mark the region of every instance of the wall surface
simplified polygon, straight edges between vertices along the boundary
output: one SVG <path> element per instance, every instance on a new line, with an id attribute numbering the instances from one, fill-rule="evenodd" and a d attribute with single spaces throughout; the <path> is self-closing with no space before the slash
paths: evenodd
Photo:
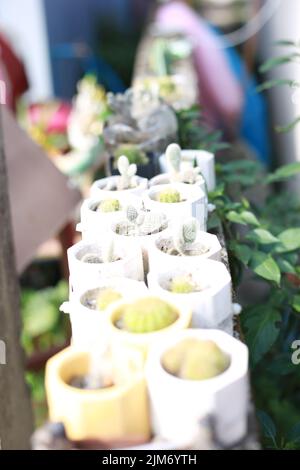
<path id="1" fill-rule="evenodd" d="M 48 47 L 48 43 L 44 11 L 43 0 L 0 0 L 0 27 L 6 34 L 25 64 L 30 84 L 30 89 L 28 95 L 29 99 L 34 101 L 49 98 L 52 94 L 52 84 L 50 62 Z"/>

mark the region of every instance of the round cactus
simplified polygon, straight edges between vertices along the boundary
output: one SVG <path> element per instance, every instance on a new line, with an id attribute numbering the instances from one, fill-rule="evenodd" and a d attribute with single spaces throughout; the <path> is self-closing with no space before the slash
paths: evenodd
<path id="1" fill-rule="evenodd" d="M 116 301 L 121 300 L 122 296 L 119 292 L 111 288 L 104 288 L 106 289 L 102 289 L 97 297 L 96 303 L 97 307 L 97 310 L 103 311 L 104 310 L 111 304 Z"/>
<path id="2" fill-rule="evenodd" d="M 181 199 L 180 194 L 177 190 L 173 189 L 166 189 L 159 193 L 158 200 L 162 203 L 179 203 Z"/>
<path id="3" fill-rule="evenodd" d="M 163 367 L 170 373 L 182 379 L 189 380 L 206 380 L 217 376 L 224 372 L 230 365 L 230 359 L 228 355 L 224 353 L 214 341 L 208 340 L 201 340 L 194 338 L 191 338 L 184 340 L 166 352 L 163 357 L 162 360 Z"/>
<path id="4" fill-rule="evenodd" d="M 173 278 L 171 282 L 170 290 L 172 293 L 185 294 L 191 293 L 195 290 L 193 282 L 186 276 L 180 276 Z"/>
<path id="5" fill-rule="evenodd" d="M 81 261 L 85 263 L 92 263 L 97 264 L 102 263 L 102 261 L 101 257 L 97 254 L 92 253 L 88 253 L 83 256 L 82 255 Z"/>
<path id="6" fill-rule="evenodd" d="M 177 320 L 178 316 L 177 312 L 166 302 L 158 298 L 148 298 L 139 299 L 125 307 L 122 318 L 123 322 L 123 328 L 127 331 L 133 333 L 146 333 L 160 330 L 169 326 Z"/>
<path id="7" fill-rule="evenodd" d="M 98 207 L 97 210 L 98 211 L 106 213 L 111 212 L 115 212 L 120 210 L 120 204 L 119 200 L 115 199 L 106 199 L 102 201 L 101 202 Z"/>
<path id="8" fill-rule="evenodd" d="M 138 212 L 136 208 L 134 206 L 130 205 L 129 205 L 126 210 L 126 214 L 127 218 L 130 222 L 134 222 L 137 218 L 138 216 Z"/>

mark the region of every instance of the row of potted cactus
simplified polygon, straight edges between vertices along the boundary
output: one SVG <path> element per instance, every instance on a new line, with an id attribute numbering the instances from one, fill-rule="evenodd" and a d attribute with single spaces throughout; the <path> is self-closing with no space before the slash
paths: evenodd
<path id="1" fill-rule="evenodd" d="M 233 311 L 230 275 L 221 260 L 221 246 L 216 236 L 206 232 L 206 221 L 208 209 L 207 188 L 213 189 L 215 183 L 213 155 L 198 151 L 182 151 L 177 144 L 170 144 L 160 159 L 167 172 L 149 181 L 136 175 L 136 166 L 123 155 L 118 160 L 119 175 L 96 181 L 91 188 L 91 197 L 83 203 L 79 227 L 83 240 L 69 249 L 68 254 L 70 273 L 70 299 L 62 305 L 61 310 L 70 314 L 72 329 L 72 346 L 51 359 L 47 364 L 46 385 L 51 420 L 63 422 L 68 438 L 73 441 L 90 439 L 117 444 L 129 440 L 135 445 L 157 439 L 159 448 L 171 441 L 176 449 L 199 445 L 199 422 L 208 416 L 213 418 L 218 439 L 229 446 L 244 437 L 247 425 L 247 347 L 233 337 Z"/>

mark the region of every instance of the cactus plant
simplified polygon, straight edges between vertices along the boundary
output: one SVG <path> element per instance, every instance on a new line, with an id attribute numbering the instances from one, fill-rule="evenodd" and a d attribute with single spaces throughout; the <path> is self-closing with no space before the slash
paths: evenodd
<path id="1" fill-rule="evenodd" d="M 119 200 L 115 199 L 106 199 L 102 201 L 101 202 L 97 208 L 97 212 L 104 212 L 104 213 L 120 211 L 120 207 L 121 208 Z"/>
<path id="2" fill-rule="evenodd" d="M 91 263 L 98 264 L 102 262 L 102 261 L 101 257 L 97 254 L 93 253 L 86 253 L 83 257 L 82 255 L 81 261 L 85 263 Z"/>
<path id="3" fill-rule="evenodd" d="M 191 184 L 195 184 L 200 178 L 203 178 L 200 167 L 196 166 L 182 170 L 181 169 L 181 164 L 182 158 L 180 145 L 173 143 L 167 147 L 166 152 L 166 159 L 169 164 L 170 168 L 170 178 L 171 182 L 179 182 Z"/>
<path id="4" fill-rule="evenodd" d="M 126 213 L 127 219 L 120 222 L 116 225 L 116 233 L 123 235 L 142 236 L 149 235 L 157 233 L 166 227 L 167 223 L 166 216 L 161 213 L 156 213 L 148 212 L 143 210 L 139 212 L 137 210 L 134 206 L 129 205 L 126 209 Z"/>
<path id="5" fill-rule="evenodd" d="M 119 157 L 117 164 L 120 175 L 118 185 L 118 190 L 124 190 L 134 186 L 135 185 L 134 178 L 136 174 L 137 170 L 137 168 L 136 164 L 129 164 L 129 162 L 128 158 L 124 155 L 123 155 Z"/>
<path id="6" fill-rule="evenodd" d="M 152 297 L 154 298 L 139 299 L 130 304 L 127 305 L 124 309 L 122 317 L 122 327 L 127 331 L 133 333 L 147 333 L 160 330 L 169 326 L 177 320 L 178 316 L 177 312 L 166 302 L 158 298 Z"/>
<path id="7" fill-rule="evenodd" d="M 217 376 L 224 372 L 230 365 L 230 359 L 228 355 L 224 353 L 214 341 L 189 338 L 189 339 L 184 340 L 167 351 L 162 358 L 163 367 L 170 373 L 182 379 L 189 380 L 206 380 Z"/>
<path id="8" fill-rule="evenodd" d="M 192 281 L 186 276 L 179 276 L 172 279 L 170 288 L 171 292 L 175 293 L 184 294 L 193 292 L 195 289 L 195 287 Z"/>
<path id="9" fill-rule="evenodd" d="M 175 143 L 172 143 L 167 147 L 166 152 L 166 157 L 167 161 L 170 165 L 172 174 L 176 176 L 180 172 L 181 156 L 181 149 L 179 145 Z"/>
<path id="10" fill-rule="evenodd" d="M 173 189 L 167 189 L 162 191 L 161 191 L 158 196 L 158 198 L 159 202 L 164 203 L 179 203 L 181 200 L 180 194 L 177 190 Z"/>
<path id="11" fill-rule="evenodd" d="M 105 289 L 101 289 L 100 293 L 98 294 L 96 302 L 97 308 L 97 310 L 103 311 L 104 310 L 111 304 L 116 301 L 120 300 L 123 296 L 119 292 L 114 289 L 110 288 L 103 288 Z"/>
<path id="12" fill-rule="evenodd" d="M 173 236 L 173 240 L 174 248 L 177 250 L 179 254 L 184 255 L 185 253 L 191 246 L 195 241 L 197 236 L 198 230 L 198 221 L 194 218 L 190 218 L 183 223 L 179 225 L 175 231 Z"/>
<path id="13" fill-rule="evenodd" d="M 114 251 L 114 240 L 110 239 L 109 238 L 102 246 L 102 262 L 104 263 L 108 263 L 116 261 L 116 257 Z"/>

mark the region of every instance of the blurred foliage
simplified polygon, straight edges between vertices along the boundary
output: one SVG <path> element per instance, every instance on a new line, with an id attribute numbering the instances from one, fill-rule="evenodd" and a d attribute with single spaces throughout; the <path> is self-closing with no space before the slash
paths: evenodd
<path id="1" fill-rule="evenodd" d="M 300 366 L 294 366 L 291 359 L 293 351 L 291 347 L 293 341 L 300 338 L 300 297 L 299 293 L 300 279 L 300 262 L 299 258 L 300 240 L 300 201 L 296 196 L 284 191 L 274 193 L 259 205 L 252 204 L 245 196 L 249 191 L 262 187 L 279 184 L 300 173 L 300 164 L 288 164 L 266 176 L 260 164 L 254 161 L 243 160 L 216 164 L 217 178 L 217 187 L 209 195 L 209 200 L 217 207 L 208 220 L 208 229 L 212 230 L 222 225 L 226 239 L 232 276 L 235 289 L 242 280 L 245 270 L 267 287 L 268 296 L 263 303 L 255 303 L 244 308 L 241 317 L 241 323 L 246 342 L 249 348 L 253 390 L 261 428 L 264 447 L 276 449 L 300 449 Z M 219 145 L 219 133 L 212 133 L 207 140 L 200 118 L 201 113 L 195 108 L 181 112 L 180 120 L 180 143 L 182 147 L 207 149 L 207 144 L 213 148 Z"/>
<path id="2" fill-rule="evenodd" d="M 21 312 L 23 325 L 21 339 L 27 358 L 37 357 L 40 353 L 48 350 L 53 347 L 59 346 L 64 344 L 68 338 L 69 326 L 69 321 L 66 315 L 60 312 L 59 308 L 63 301 L 68 300 L 68 285 L 66 281 L 60 281 L 56 286 L 38 290 L 23 288 L 21 292 Z M 44 386 L 44 369 L 37 372 L 30 371 L 26 372 L 26 380 L 30 387 L 36 426 L 40 425 L 47 417 L 47 411 Z"/>
<path id="3" fill-rule="evenodd" d="M 299 68 L 300 50 L 300 41 L 282 40 L 275 43 L 279 46 L 286 48 L 287 53 L 283 55 L 273 57 L 267 60 L 260 68 L 260 73 L 267 73 L 280 66 L 287 64 L 296 64 Z M 289 86 L 291 89 L 293 94 L 292 101 L 297 101 L 299 104 L 300 98 L 300 80 L 292 80 L 287 78 L 285 79 L 273 79 L 265 82 L 257 89 L 260 91 L 269 90 L 278 86 Z M 293 130 L 300 122 L 300 116 L 297 116 L 293 121 L 283 126 L 281 125 L 276 126 L 276 130 L 281 133 Z"/>

